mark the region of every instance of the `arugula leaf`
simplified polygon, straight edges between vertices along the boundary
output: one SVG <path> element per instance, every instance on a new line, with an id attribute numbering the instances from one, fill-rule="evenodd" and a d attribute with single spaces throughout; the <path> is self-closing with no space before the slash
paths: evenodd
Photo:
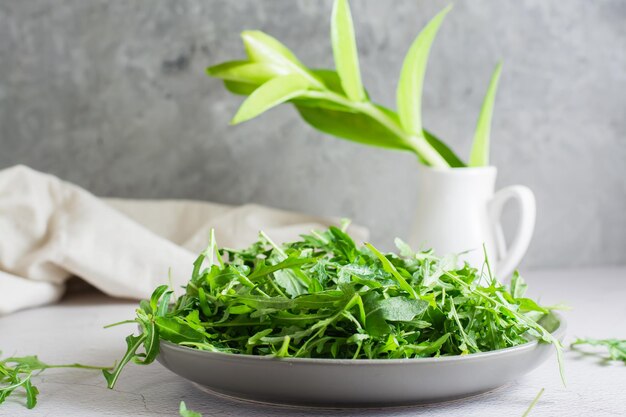
<path id="1" fill-rule="evenodd" d="M 408 322 L 413 320 L 417 316 L 425 312 L 429 304 L 428 302 L 421 300 L 415 300 L 398 297 L 390 297 L 379 302 L 379 307 L 382 313 L 382 317 L 386 320 L 393 321 L 403 321 Z"/>
<path id="2" fill-rule="evenodd" d="M 304 265 L 309 264 L 315 263 L 316 259 L 311 257 L 304 258 L 300 258 L 296 256 L 290 256 L 282 261 L 274 265 L 269 265 L 262 261 L 258 263 L 254 270 L 247 278 L 251 281 L 255 281 L 261 278 L 280 270 L 296 268 Z"/>
<path id="3" fill-rule="evenodd" d="M 181 401 L 179 408 L 179 413 L 181 417 L 202 417 L 202 414 L 187 409 L 186 405 L 184 401 Z"/>
<path id="4" fill-rule="evenodd" d="M 509 287 L 490 279 L 488 288 L 480 271 L 467 265 L 459 267 L 450 257 L 438 258 L 431 252 L 416 252 L 398 239 L 400 254 L 381 252 L 371 244 L 357 245 L 347 233 L 343 225 L 303 236 L 300 240 L 278 244 L 262 231 L 257 242 L 245 249 L 217 249 L 213 237 L 208 249 L 198 256 L 186 292 L 169 305 L 171 292 L 159 286 L 149 301 L 141 302 L 134 322 L 139 323 L 141 334 L 127 337 L 127 351 L 115 371 L 105 373 L 109 387 L 114 385 L 123 367 L 130 361 L 141 364 L 152 363 L 158 352 L 158 341 L 167 341 L 187 347 L 234 354 L 269 355 L 279 358 L 294 357 L 366 359 L 383 358 L 395 359 L 458 355 L 499 349 L 526 343 L 532 338 L 555 345 L 558 361 L 562 360 L 560 343 L 550 332 L 559 326 L 549 309 L 524 296 L 526 285 L 517 274 Z M 217 264 L 202 269 L 205 259 L 212 263 L 213 254 L 219 254 Z"/>
<path id="5" fill-rule="evenodd" d="M 37 356 L 26 356 L 22 357 L 11 357 L 4 359 L 0 359 L 0 405 L 19 388 L 23 389 L 26 396 L 26 408 L 31 409 L 37 405 L 37 397 L 39 390 L 32 384 L 32 378 L 36 372 L 38 374 L 48 369 L 57 368 L 71 368 L 101 370 L 106 370 L 111 368 L 86 365 L 76 363 L 72 364 L 51 365 L 40 361 Z"/>
<path id="6" fill-rule="evenodd" d="M 511 281 L 510 288 L 510 292 L 513 298 L 522 298 L 526 291 L 527 285 L 520 275 L 518 271 L 514 271 Z"/>
<path id="7" fill-rule="evenodd" d="M 204 341 L 204 334 L 195 329 L 187 323 L 180 317 L 175 317 L 171 318 L 165 317 L 156 317 L 155 322 L 158 327 L 160 336 L 164 339 L 175 343 L 186 342 L 200 342 Z"/>
<path id="8" fill-rule="evenodd" d="M 607 349 L 608 357 L 610 360 L 619 361 L 623 361 L 626 365 L 626 339 L 601 339 L 583 338 L 579 338 L 570 345 L 573 348 L 584 345 L 600 347 L 603 347 Z"/>
<path id="9" fill-rule="evenodd" d="M 385 271 L 391 274 L 397 281 L 401 288 L 409 294 L 410 294 L 412 298 L 417 299 L 418 296 L 415 290 L 397 270 L 393 264 L 380 252 L 372 245 L 366 242 L 365 246 L 372 251 L 382 264 Z"/>
<path id="10" fill-rule="evenodd" d="M 275 282 L 283 288 L 292 297 L 299 296 L 297 295 L 305 294 L 307 290 L 307 286 L 294 274 L 289 271 L 282 270 L 274 272 L 274 276 Z"/>
<path id="11" fill-rule="evenodd" d="M 126 337 L 127 350 L 125 354 L 119 362 L 116 367 L 113 371 L 103 370 L 103 374 L 107 382 L 107 386 L 110 388 L 114 387 L 121 372 L 124 367 L 128 362 L 134 358 L 139 357 L 136 352 L 147 337 L 147 334 L 143 334 L 139 335 L 130 335 Z"/>

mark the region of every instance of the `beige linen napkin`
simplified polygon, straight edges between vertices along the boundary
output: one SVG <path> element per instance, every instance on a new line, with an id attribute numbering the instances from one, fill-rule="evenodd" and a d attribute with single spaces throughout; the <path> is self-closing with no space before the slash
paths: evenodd
<path id="1" fill-rule="evenodd" d="M 297 238 L 299 234 L 337 224 L 337 220 L 320 218 L 252 205 L 235 207 L 197 201 L 100 199 L 76 186 L 23 166 L 18 166 L 0 171 L 0 316 L 20 309 L 56 302 L 63 294 L 65 282 L 74 274 L 113 297 L 146 298 L 157 285 L 168 283 L 168 270 L 174 287 L 184 285 L 189 278 L 195 256 L 206 246 L 210 229 L 214 227 L 219 246 L 244 247 L 255 241 L 261 228 L 278 242 Z M 367 229 L 351 225 L 350 232 L 358 242 L 367 239 Z"/>

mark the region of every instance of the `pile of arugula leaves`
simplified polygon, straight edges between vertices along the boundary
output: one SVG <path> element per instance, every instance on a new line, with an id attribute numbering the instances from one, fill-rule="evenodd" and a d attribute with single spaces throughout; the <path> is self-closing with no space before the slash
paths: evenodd
<path id="1" fill-rule="evenodd" d="M 508 287 L 499 283 L 491 274 L 488 261 L 482 271 L 466 265 L 459 267 L 454 257 L 438 258 L 430 251 L 414 253 L 404 242 L 396 240 L 400 254 L 383 254 L 369 243 L 359 248 L 345 231 L 345 226 L 302 236 L 302 240 L 278 245 L 262 232 L 256 243 L 244 250 L 218 249 L 213 234 L 209 246 L 195 261 L 192 276 L 183 294 L 172 303 L 174 293 L 165 286 L 157 287 L 150 300 L 141 301 L 134 322 L 139 323 L 140 333 L 126 337 L 127 352 L 113 371 L 103 371 L 109 385 L 112 389 L 126 363 L 149 364 L 157 357 L 161 340 L 196 349 L 237 354 L 316 358 L 389 359 L 460 355 L 506 348 L 537 339 L 554 345 L 561 361 L 561 344 L 546 328 L 548 321 L 555 320 L 548 309 L 523 296 L 527 286 L 517 273 Z"/>

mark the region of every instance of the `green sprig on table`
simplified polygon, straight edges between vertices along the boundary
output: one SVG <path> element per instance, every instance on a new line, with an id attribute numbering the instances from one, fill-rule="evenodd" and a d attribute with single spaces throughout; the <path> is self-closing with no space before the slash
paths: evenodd
<path id="1" fill-rule="evenodd" d="M 556 320 L 547 308 L 524 296 L 526 285 L 519 275 L 515 274 L 509 287 L 501 284 L 492 276 L 487 262 L 483 271 L 464 265 L 458 266 L 455 257 L 438 258 L 430 251 L 414 252 L 404 242 L 397 240 L 399 252 L 384 254 L 369 243 L 359 248 L 342 228 L 332 227 L 325 231 L 305 235 L 299 240 L 278 245 L 263 233 L 253 245 L 243 250 L 219 249 L 213 237 L 209 246 L 196 260 L 192 274 L 183 294 L 174 299 L 174 293 L 166 286 L 157 287 L 150 300 L 141 301 L 135 320 L 142 331 L 127 337 L 127 351 L 114 371 L 104 371 L 109 387 L 113 387 L 126 363 L 149 364 L 157 357 L 161 340 L 196 349 L 237 354 L 289 357 L 359 359 L 396 359 L 462 355 L 505 348 L 537 339 L 554 345 L 561 361 L 561 343 L 549 333 Z"/>
<path id="2" fill-rule="evenodd" d="M 583 338 L 579 338 L 570 345 L 573 348 L 578 348 L 581 346 L 585 345 L 597 347 L 602 347 L 606 349 L 608 354 L 608 359 L 616 361 L 622 361 L 626 365 L 626 339 L 603 339 Z"/>
<path id="3" fill-rule="evenodd" d="M 324 133 L 363 144 L 412 152 L 426 165 L 437 167 L 485 166 L 489 164 L 489 148 L 491 121 L 501 65 L 496 66 L 479 115 L 469 162 L 465 163 L 442 141 L 422 127 L 422 91 L 430 49 L 439 28 L 452 6 L 447 7 L 434 17 L 418 35 L 408 51 L 401 70 L 396 93 L 397 112 L 374 103 L 363 86 L 351 14 L 347 0 L 335 0 L 331 21 L 331 40 L 336 70 L 307 68 L 283 43 L 260 31 L 243 31 L 242 37 L 247 56 L 247 60 L 231 61 L 207 68 L 207 75 L 222 79 L 227 89 L 233 93 L 248 96 L 232 120 L 231 124 L 238 124 L 256 117 L 275 106 L 288 102 L 293 104 L 305 122 Z"/>
<path id="4" fill-rule="evenodd" d="M 52 365 L 40 361 L 37 356 L 26 356 L 22 357 L 11 357 L 0 360 L 0 405 L 11 395 L 18 390 L 23 390 L 26 396 L 26 407 L 30 409 L 34 408 L 37 403 L 37 396 L 40 392 L 32 382 L 32 377 L 36 374 L 43 372 L 44 370 L 56 368 L 72 368 L 96 370 L 103 370 L 112 369 L 109 367 L 104 367 L 85 365 L 76 363 L 74 364 Z"/>
<path id="5" fill-rule="evenodd" d="M 186 405 L 184 401 L 181 401 L 179 407 L 179 413 L 181 417 L 202 417 L 202 414 L 191 410 L 187 409 Z"/>

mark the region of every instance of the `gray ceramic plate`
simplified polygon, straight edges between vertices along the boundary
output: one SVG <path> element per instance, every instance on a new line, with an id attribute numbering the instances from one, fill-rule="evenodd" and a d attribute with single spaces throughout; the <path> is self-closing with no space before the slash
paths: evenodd
<path id="1" fill-rule="evenodd" d="M 210 352 L 183 347 L 162 340 L 159 362 L 175 373 L 202 386 L 208 390 L 246 400 L 295 405 L 333 407 L 355 407 L 391 406 L 443 401 L 474 395 L 494 389 L 531 371 L 547 359 L 555 349 L 547 344 L 534 342 L 495 351 L 451 357 L 406 359 L 351 360 L 294 358 L 280 359 L 269 357 Z M 556 316 L 550 330 L 561 341 L 565 332 L 565 322 L 561 316 Z"/>

